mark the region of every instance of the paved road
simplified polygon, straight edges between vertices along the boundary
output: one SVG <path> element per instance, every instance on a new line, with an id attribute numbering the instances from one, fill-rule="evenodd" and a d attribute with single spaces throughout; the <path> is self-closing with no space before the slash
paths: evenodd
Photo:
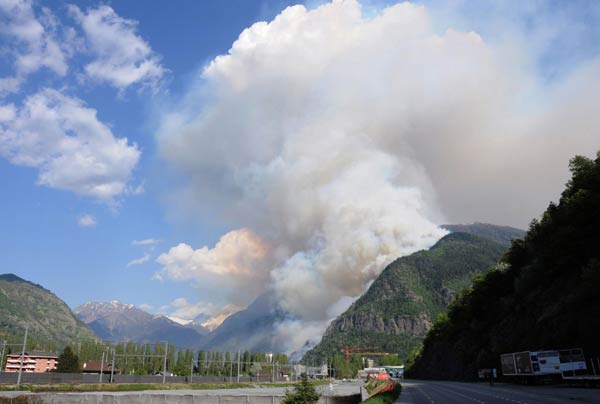
<path id="1" fill-rule="evenodd" d="M 492 386 L 485 384 L 450 382 L 410 381 L 402 381 L 403 389 L 402 395 L 395 404 L 557 404 L 568 403 L 583 404 L 600 403 L 600 389 L 590 389 L 550 386 L 533 387 L 529 386 L 518 386 L 506 384 L 496 384 Z"/>

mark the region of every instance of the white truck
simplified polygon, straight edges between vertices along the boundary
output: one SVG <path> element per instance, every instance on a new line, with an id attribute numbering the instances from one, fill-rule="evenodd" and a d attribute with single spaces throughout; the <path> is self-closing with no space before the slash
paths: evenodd
<path id="1" fill-rule="evenodd" d="M 554 350 L 536 351 L 527 351 L 505 354 L 500 356 L 502 373 L 505 377 L 524 384 L 532 384 L 564 380 L 573 382 L 582 381 L 588 384 L 594 384 L 600 377 L 588 375 L 585 358 L 581 349 L 575 349 Z"/>

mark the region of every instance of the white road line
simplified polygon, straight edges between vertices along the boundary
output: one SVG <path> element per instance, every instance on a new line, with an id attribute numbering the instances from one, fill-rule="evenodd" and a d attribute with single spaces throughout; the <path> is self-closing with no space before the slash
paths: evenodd
<path id="1" fill-rule="evenodd" d="M 510 398 L 505 397 L 476 390 L 472 389 L 463 388 L 456 386 L 452 386 L 458 389 L 462 389 L 464 391 L 468 391 L 472 393 L 479 394 L 503 400 L 508 401 L 519 404 L 529 404 L 531 403 L 524 402 Z M 446 389 L 450 391 L 449 387 L 440 385 L 439 386 Z"/>

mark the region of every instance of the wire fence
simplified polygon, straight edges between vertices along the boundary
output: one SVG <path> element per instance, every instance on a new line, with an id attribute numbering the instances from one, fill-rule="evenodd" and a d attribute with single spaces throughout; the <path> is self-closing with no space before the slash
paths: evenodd
<path id="1" fill-rule="evenodd" d="M 253 381 L 260 382 L 292 381 L 298 379 L 303 372 L 313 377 L 324 377 L 330 375 L 330 368 L 321 366 L 305 366 L 295 363 L 290 363 L 286 355 L 243 351 L 231 352 L 214 352 L 178 347 L 166 341 L 158 341 L 153 344 L 138 344 L 128 341 L 109 343 L 95 339 L 83 338 L 70 344 L 79 361 L 79 372 L 86 375 L 80 380 L 94 380 L 99 383 L 114 382 L 123 382 L 128 379 L 146 382 L 165 382 L 175 380 L 189 383 L 210 381 L 241 382 Z M 12 382 L 17 373 L 15 384 L 21 384 L 24 376 L 28 380 L 36 377 L 41 380 L 56 378 L 57 372 L 60 368 L 60 360 L 55 361 L 59 368 L 48 369 L 56 375 L 47 375 L 43 377 L 30 375 L 40 370 L 33 366 L 36 352 L 30 349 L 44 349 L 47 347 L 28 343 L 29 332 L 27 327 L 21 343 L 3 341 L 0 354 L 0 369 L 9 375 L 1 374 L 0 383 Z M 11 365 L 9 370 L 7 365 L 9 356 Z M 66 380 L 74 377 L 61 377 Z"/>

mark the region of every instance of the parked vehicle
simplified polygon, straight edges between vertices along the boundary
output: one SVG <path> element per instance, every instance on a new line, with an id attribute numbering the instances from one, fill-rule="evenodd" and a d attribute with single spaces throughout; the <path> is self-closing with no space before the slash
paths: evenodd
<path id="1" fill-rule="evenodd" d="M 537 351 L 527 351 L 505 354 L 500 356 L 502 373 L 505 378 L 524 384 L 535 384 L 584 379 L 589 380 L 600 379 L 594 375 L 589 375 L 584 355 L 582 349 L 578 348 L 574 349 Z"/>

